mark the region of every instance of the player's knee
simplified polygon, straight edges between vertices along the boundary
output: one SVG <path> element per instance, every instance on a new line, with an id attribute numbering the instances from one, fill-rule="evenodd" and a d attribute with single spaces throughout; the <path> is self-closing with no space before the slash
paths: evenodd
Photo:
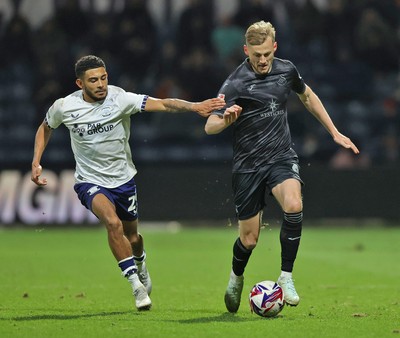
<path id="1" fill-rule="evenodd" d="M 114 234 L 121 234 L 123 233 L 123 229 L 122 223 L 118 217 L 116 216 L 110 216 L 112 217 L 107 217 L 104 222 L 108 232 Z"/>
<path id="2" fill-rule="evenodd" d="M 258 235 L 250 233 L 245 236 L 241 237 L 241 241 L 244 247 L 249 250 L 253 250 L 256 246 L 258 241 Z"/>
<path id="3" fill-rule="evenodd" d="M 302 200 L 299 198 L 289 198 L 285 200 L 284 211 L 284 212 L 289 213 L 298 213 L 302 211 L 303 207 Z"/>

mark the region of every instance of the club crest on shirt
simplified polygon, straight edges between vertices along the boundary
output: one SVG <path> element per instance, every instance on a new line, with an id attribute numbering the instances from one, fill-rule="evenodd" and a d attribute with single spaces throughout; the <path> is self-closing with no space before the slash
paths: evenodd
<path id="1" fill-rule="evenodd" d="M 111 106 L 106 106 L 102 109 L 101 114 L 101 116 L 104 117 L 110 116 L 112 112 Z"/>
<path id="2" fill-rule="evenodd" d="M 287 85 L 287 81 L 285 77 L 282 75 L 279 77 L 279 81 L 278 79 L 277 83 L 279 86 L 283 86 Z"/>

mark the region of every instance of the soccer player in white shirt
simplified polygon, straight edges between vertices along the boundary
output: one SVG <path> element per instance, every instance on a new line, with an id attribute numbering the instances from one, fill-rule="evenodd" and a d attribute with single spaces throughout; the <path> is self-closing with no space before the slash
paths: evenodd
<path id="1" fill-rule="evenodd" d="M 194 103 L 178 99 L 160 99 L 128 92 L 116 86 L 108 85 L 108 76 L 104 61 L 97 56 L 89 55 L 79 59 L 75 65 L 76 83 L 80 90 L 57 100 L 49 109 L 43 122 L 38 128 L 35 140 L 31 180 L 40 187 L 47 184 L 46 178 L 41 178 L 42 170 L 40 163 L 44 151 L 54 129 L 63 124 L 69 129 L 71 140 L 71 145 L 76 163 L 75 177 L 76 181 L 74 188 L 83 205 L 94 213 L 107 229 L 109 246 L 121 269 L 123 274 L 131 283 L 137 309 L 148 310 L 151 306 L 150 294 L 152 286 L 150 277 L 145 262 L 146 255 L 142 237 L 138 232 L 138 220 L 136 186 L 134 179 L 136 171 L 128 141 L 130 136 L 130 116 L 138 112 L 150 111 L 155 112 L 195 112 L 204 117 L 209 116 L 212 111 L 222 108 L 226 103 L 220 97 Z"/>

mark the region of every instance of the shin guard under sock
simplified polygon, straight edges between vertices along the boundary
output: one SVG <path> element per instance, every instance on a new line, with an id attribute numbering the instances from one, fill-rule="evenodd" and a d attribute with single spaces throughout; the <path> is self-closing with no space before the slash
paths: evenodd
<path id="1" fill-rule="evenodd" d="M 236 276 L 240 276 L 243 275 L 246 266 L 248 262 L 252 252 L 252 250 L 250 250 L 246 249 L 238 237 L 234 244 L 233 249 L 232 269 Z"/>
<path id="2" fill-rule="evenodd" d="M 282 258 L 281 267 L 282 271 L 292 272 L 293 268 L 294 262 L 296 258 L 300 242 L 301 235 L 302 229 L 302 222 L 303 216 L 302 211 L 298 213 L 284 213 L 284 218 L 281 229 L 280 233 L 281 253 L 281 260 Z"/>

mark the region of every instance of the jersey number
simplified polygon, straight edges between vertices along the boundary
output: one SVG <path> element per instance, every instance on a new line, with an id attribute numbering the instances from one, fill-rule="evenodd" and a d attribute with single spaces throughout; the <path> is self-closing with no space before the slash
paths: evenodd
<path id="1" fill-rule="evenodd" d="M 131 203 L 128 209 L 129 212 L 134 211 L 132 212 L 137 213 L 137 199 L 136 195 L 134 195 L 128 198 L 128 200 L 132 202 Z"/>

